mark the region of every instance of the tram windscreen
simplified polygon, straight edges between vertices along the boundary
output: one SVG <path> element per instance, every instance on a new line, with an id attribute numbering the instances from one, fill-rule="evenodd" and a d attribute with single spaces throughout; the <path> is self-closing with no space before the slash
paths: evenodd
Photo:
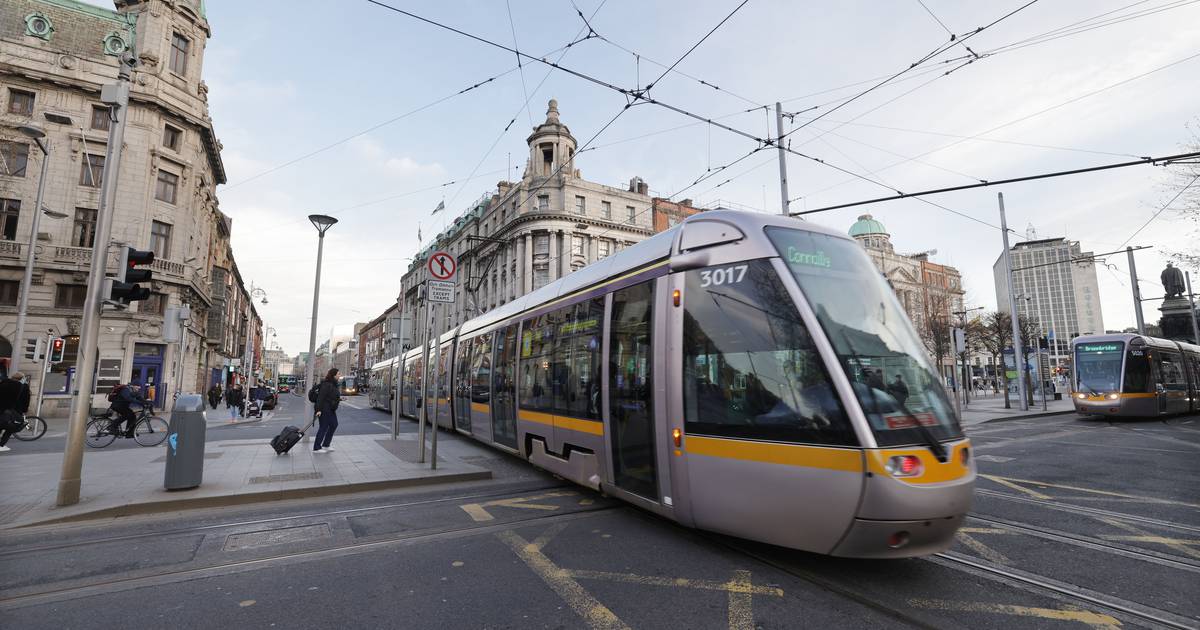
<path id="1" fill-rule="evenodd" d="M 1095 394 L 1114 392 L 1120 391 L 1124 343 L 1119 341 L 1080 343 L 1075 345 L 1075 355 L 1076 391 Z"/>
<path id="2" fill-rule="evenodd" d="M 826 333 L 880 446 L 891 446 L 926 443 L 930 437 L 940 440 L 961 438 L 963 433 L 936 372 L 916 332 L 893 292 L 860 246 L 853 241 L 813 232 L 784 228 L 767 228 L 766 233 L 792 273 Z"/>

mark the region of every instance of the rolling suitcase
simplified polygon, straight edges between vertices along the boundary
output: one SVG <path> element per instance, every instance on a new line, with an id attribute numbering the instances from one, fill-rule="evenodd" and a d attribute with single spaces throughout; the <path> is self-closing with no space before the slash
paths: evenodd
<path id="1" fill-rule="evenodd" d="M 312 427 L 313 421 L 310 421 L 302 430 L 294 426 L 285 426 L 281 433 L 274 437 L 269 443 L 278 455 L 287 453 L 305 434 Z"/>

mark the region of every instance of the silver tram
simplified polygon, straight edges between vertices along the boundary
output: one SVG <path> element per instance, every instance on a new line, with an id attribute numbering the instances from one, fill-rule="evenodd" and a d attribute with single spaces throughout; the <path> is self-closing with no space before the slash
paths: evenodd
<path id="1" fill-rule="evenodd" d="M 1134 334 L 1083 335 L 1073 340 L 1074 362 L 1074 405 L 1077 413 L 1121 417 L 1150 417 L 1200 411 L 1200 346 L 1186 343 Z"/>
<path id="2" fill-rule="evenodd" d="M 372 367 L 371 404 L 413 418 L 424 403 L 438 424 L 521 457 L 550 472 L 689 526 L 787 547 L 840 556 L 890 558 L 930 554 L 948 547 L 970 506 L 976 472 L 968 442 L 907 316 L 860 246 L 845 236 L 808 223 L 767 215 L 719 210 L 690 217 L 679 225 L 462 324 L 428 345 Z"/>

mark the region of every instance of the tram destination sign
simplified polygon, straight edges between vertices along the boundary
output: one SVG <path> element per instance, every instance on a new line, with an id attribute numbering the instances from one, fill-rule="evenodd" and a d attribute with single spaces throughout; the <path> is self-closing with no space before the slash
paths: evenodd
<path id="1" fill-rule="evenodd" d="M 1077 347 L 1079 351 L 1087 353 L 1088 352 L 1100 353 L 1121 352 L 1123 344 L 1119 342 L 1115 343 L 1110 342 L 1108 343 L 1099 343 L 1081 344 Z"/>
<path id="2" fill-rule="evenodd" d="M 429 280 L 427 288 L 427 297 L 430 302 L 441 303 L 454 303 L 454 294 L 456 283 L 436 280 Z"/>

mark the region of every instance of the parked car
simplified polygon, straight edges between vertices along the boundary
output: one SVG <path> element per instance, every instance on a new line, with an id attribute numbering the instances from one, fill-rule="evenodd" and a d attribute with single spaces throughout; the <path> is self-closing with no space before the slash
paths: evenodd
<path id="1" fill-rule="evenodd" d="M 278 393 L 287 393 L 291 390 L 290 389 L 288 384 L 281 384 L 278 389 Z"/>

